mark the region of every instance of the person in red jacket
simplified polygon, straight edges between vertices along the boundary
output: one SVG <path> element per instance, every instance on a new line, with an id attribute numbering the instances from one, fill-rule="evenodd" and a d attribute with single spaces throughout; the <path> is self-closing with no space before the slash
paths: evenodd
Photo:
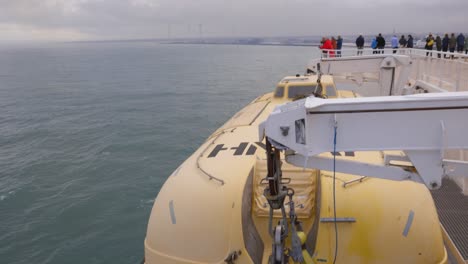
<path id="1" fill-rule="evenodd" d="M 327 38 L 323 37 L 322 40 L 322 46 L 321 44 L 320 49 L 322 49 L 323 55 L 325 57 L 334 57 L 333 45 L 332 44 L 331 40 Z"/>

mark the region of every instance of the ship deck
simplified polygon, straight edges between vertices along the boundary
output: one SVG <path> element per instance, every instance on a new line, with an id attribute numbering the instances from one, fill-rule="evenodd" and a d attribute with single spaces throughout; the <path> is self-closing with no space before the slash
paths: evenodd
<path id="1" fill-rule="evenodd" d="M 442 187 L 438 190 L 431 191 L 436 206 L 441 224 L 443 228 L 445 242 L 450 255 L 451 262 L 456 263 L 468 263 L 468 196 L 463 195 L 462 191 L 458 185 L 451 179 L 443 179 Z"/>

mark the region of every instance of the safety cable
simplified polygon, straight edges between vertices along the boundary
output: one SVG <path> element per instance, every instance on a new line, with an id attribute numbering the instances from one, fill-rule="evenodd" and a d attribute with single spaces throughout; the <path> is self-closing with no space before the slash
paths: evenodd
<path id="1" fill-rule="evenodd" d="M 333 162 L 333 202 L 334 218 L 335 238 L 335 251 L 333 263 L 334 264 L 336 263 L 338 248 L 338 231 L 337 226 L 336 207 L 336 191 L 335 187 L 336 177 L 336 153 L 337 133 L 337 126 L 335 122 L 334 131 L 334 143 Z"/>

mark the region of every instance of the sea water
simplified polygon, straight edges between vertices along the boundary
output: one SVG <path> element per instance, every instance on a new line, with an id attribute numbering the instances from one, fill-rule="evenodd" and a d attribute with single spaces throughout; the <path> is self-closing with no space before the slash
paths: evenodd
<path id="1" fill-rule="evenodd" d="M 283 76 L 304 73 L 307 62 L 318 55 L 317 50 L 311 47 L 251 46 L 219 45 L 165 45 L 152 42 L 91 42 L 87 43 L 63 43 L 0 46 L 0 263 L 138 263 L 144 258 L 143 245 L 148 219 L 155 197 L 166 179 L 174 169 L 202 144 L 211 133 L 245 105 L 261 94 L 272 91 Z"/>

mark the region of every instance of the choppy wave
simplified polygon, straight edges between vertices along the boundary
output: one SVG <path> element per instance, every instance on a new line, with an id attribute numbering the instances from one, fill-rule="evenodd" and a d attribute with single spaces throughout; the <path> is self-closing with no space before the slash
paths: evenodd
<path id="1" fill-rule="evenodd" d="M 244 105 L 261 93 L 271 91 L 282 75 L 302 72 L 311 52 L 308 48 L 288 47 L 161 45 L 141 43 L 111 43 L 57 44 L 18 49 L 0 50 L 0 164 L 0 263 L 136 263 L 142 259 L 146 225 L 154 199 L 165 180 L 191 152 L 195 150 L 207 136 Z"/>

